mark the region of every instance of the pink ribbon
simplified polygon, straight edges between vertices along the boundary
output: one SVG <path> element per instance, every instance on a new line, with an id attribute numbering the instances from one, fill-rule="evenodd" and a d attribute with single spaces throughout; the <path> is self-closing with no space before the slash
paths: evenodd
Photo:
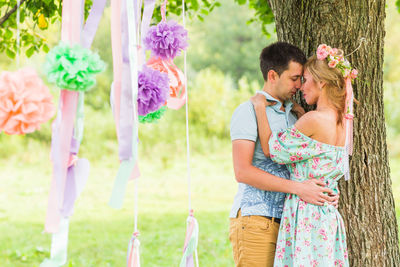
<path id="1" fill-rule="evenodd" d="M 161 8 L 162 21 L 164 21 L 165 23 L 166 19 L 166 10 L 167 0 L 165 0 L 162 5 Z"/>
<path id="2" fill-rule="evenodd" d="M 54 233 L 58 231 L 61 216 L 68 216 L 72 214 L 73 206 L 76 199 L 79 194 L 77 185 L 84 185 L 88 175 L 89 165 L 89 161 L 82 159 L 77 159 L 76 155 L 79 149 L 79 144 L 77 140 L 73 140 L 74 122 L 76 116 L 79 94 L 79 92 L 65 90 L 61 90 L 59 106 L 57 117 L 52 126 L 52 140 L 51 157 L 53 164 L 53 177 L 50 190 L 46 221 L 45 226 L 45 231 Z M 81 37 L 83 18 L 83 0 L 65 0 L 63 3 L 61 40 L 71 45 L 76 44 L 81 42 Z M 92 42 L 98 26 L 103 10 L 105 6 L 106 0 L 94 0 L 92 10 L 88 18 L 82 38 L 82 43 L 84 47 L 89 48 Z M 70 160 L 75 157 L 75 161 L 72 165 Z M 77 169 L 75 163 L 79 162 Z"/>
<path id="3" fill-rule="evenodd" d="M 353 149 L 353 120 L 354 116 L 353 111 L 353 102 L 354 98 L 353 91 L 351 83 L 351 79 L 349 76 L 345 81 L 346 98 L 345 103 L 345 113 L 344 117 L 343 122 L 345 126 L 346 134 L 345 141 L 345 145 L 344 166 L 344 174 L 345 180 L 350 180 L 350 173 L 349 156 L 352 155 Z"/>
<path id="4" fill-rule="evenodd" d="M 346 132 L 346 143 L 345 145 L 350 156 L 351 154 L 352 156 L 353 146 L 353 120 L 354 116 L 353 111 L 353 104 L 354 98 L 353 91 L 351 83 L 351 79 L 352 78 L 348 77 L 345 82 L 346 82 L 346 99 L 345 112 Z"/>

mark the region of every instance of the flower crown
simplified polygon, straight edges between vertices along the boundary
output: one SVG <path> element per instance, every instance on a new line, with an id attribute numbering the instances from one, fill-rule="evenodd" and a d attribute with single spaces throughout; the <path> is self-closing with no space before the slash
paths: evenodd
<path id="1" fill-rule="evenodd" d="M 353 80 L 357 78 L 358 72 L 356 69 L 352 69 L 352 68 L 348 60 L 344 58 L 343 54 L 343 50 L 337 49 L 338 48 L 333 48 L 325 44 L 320 44 L 317 49 L 317 53 L 316 51 L 318 61 L 319 60 L 322 60 L 327 59 L 328 66 L 331 68 L 337 68 L 341 71 L 343 76 L 345 79 L 349 77 Z"/>

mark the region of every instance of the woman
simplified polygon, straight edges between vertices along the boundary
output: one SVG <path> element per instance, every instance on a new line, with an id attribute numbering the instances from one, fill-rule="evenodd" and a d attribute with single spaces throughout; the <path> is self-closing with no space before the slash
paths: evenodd
<path id="1" fill-rule="evenodd" d="M 316 110 L 305 113 L 293 126 L 279 132 L 271 133 L 265 111 L 265 106 L 270 105 L 262 95 L 255 95 L 252 100 L 256 113 L 260 140 L 264 153 L 277 163 L 286 164 L 291 174 L 291 179 L 298 181 L 315 178 L 325 182 L 327 187 L 336 191 L 338 181 L 348 170 L 348 152 L 345 148 L 349 146 L 352 114 L 352 100 L 351 79 L 355 78 L 357 74 L 356 70 L 351 71 L 351 66 L 344 58 L 341 50 L 331 48 L 325 45 L 319 45 L 317 55 L 310 58 L 305 65 L 304 75 L 301 90 L 304 98 L 308 105 L 317 105 Z M 277 243 L 274 266 L 349 266 L 347 252 L 345 229 L 342 218 L 335 207 L 327 203 L 322 206 L 312 205 L 301 200 L 297 195 L 289 194 L 286 198 Z"/>

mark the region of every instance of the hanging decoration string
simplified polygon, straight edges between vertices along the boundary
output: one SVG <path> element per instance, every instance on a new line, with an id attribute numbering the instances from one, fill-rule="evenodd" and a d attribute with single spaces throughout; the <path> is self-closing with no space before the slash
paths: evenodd
<path id="1" fill-rule="evenodd" d="M 199 226 L 197 221 L 194 216 L 192 207 L 191 198 L 191 178 L 190 155 L 190 150 L 189 127 L 188 97 L 187 82 L 187 53 L 184 49 L 184 88 L 186 101 L 185 105 L 186 119 L 186 129 L 187 151 L 187 170 L 188 192 L 188 203 L 189 215 L 187 221 L 187 229 L 184 247 L 184 253 L 180 265 L 181 267 L 186 266 L 194 266 L 192 254 L 194 253 L 195 262 L 195 266 L 199 267 L 198 255 L 197 251 L 198 239 Z M 186 1 L 182 0 L 182 22 L 184 29 L 186 25 L 185 18 L 185 2 Z M 165 0 L 164 5 L 166 5 L 167 0 Z"/>
<path id="2" fill-rule="evenodd" d="M 20 0 L 17 0 L 17 6 L 16 21 L 17 25 L 16 40 L 16 50 L 17 48 L 16 55 L 16 62 L 18 68 L 20 64 L 20 28 L 19 30 L 20 24 L 19 26 L 20 20 Z"/>
<path id="3" fill-rule="evenodd" d="M 161 8 L 162 21 L 164 21 L 165 23 L 166 19 L 166 10 L 167 0 L 165 0 L 162 5 Z M 183 14 L 184 16 L 184 13 Z M 184 25 L 184 22 L 183 23 Z"/>
<path id="4" fill-rule="evenodd" d="M 367 39 L 365 37 L 361 37 L 359 40 L 359 44 L 357 48 L 350 53 L 345 56 L 346 58 L 351 55 L 355 52 L 360 49 L 363 43 L 367 43 Z"/>
<path id="5" fill-rule="evenodd" d="M 189 129 L 189 121 L 188 104 L 188 100 L 187 79 L 187 54 L 185 49 L 184 54 L 184 82 L 185 90 L 186 102 L 185 106 L 186 118 L 186 130 L 187 152 L 187 168 L 188 190 L 188 205 L 189 213 L 190 213 L 192 209 L 191 204 L 191 178 L 190 157 L 190 150 Z M 185 4 L 184 0 L 182 2 L 182 11 L 183 27 L 185 27 Z"/>

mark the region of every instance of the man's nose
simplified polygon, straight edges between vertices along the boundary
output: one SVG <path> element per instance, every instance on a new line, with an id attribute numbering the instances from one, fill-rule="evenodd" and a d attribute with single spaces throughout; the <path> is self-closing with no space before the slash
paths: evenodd
<path id="1" fill-rule="evenodd" d="M 301 80 L 299 79 L 300 80 L 296 82 L 296 89 L 299 90 L 302 86 Z"/>

